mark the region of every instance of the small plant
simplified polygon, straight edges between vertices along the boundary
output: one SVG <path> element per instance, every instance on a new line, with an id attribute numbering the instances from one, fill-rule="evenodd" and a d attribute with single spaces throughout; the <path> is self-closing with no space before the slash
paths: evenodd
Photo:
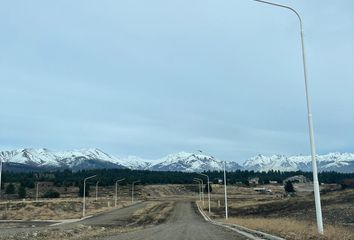
<path id="1" fill-rule="evenodd" d="M 14 194 L 15 192 L 15 186 L 11 183 L 8 185 L 7 186 L 5 190 L 5 193 L 8 194 Z"/>
<path id="2" fill-rule="evenodd" d="M 81 185 L 79 187 L 79 191 L 78 195 L 79 197 L 83 197 L 84 187 L 85 186 Z M 89 197 L 90 187 L 87 183 L 86 185 L 85 193 L 85 197 Z"/>
<path id="3" fill-rule="evenodd" d="M 295 191 L 293 184 L 291 181 L 287 181 L 285 184 L 284 189 L 287 193 L 294 193 Z"/>
<path id="4" fill-rule="evenodd" d="M 208 193 L 208 185 L 209 185 L 209 190 L 211 194 L 212 190 L 212 187 L 210 183 L 205 185 L 204 189 L 204 193 Z"/>
<path id="5" fill-rule="evenodd" d="M 53 189 L 49 189 L 48 191 L 44 193 L 43 198 L 58 198 L 60 197 L 60 193 L 57 191 Z"/>
<path id="6" fill-rule="evenodd" d="M 27 195 L 25 186 L 21 185 L 20 186 L 18 190 L 18 197 L 21 199 L 26 198 L 26 194 Z"/>

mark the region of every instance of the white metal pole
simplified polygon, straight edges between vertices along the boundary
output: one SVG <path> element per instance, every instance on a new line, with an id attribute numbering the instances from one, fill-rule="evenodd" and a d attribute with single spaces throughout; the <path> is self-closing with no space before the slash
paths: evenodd
<path id="1" fill-rule="evenodd" d="M 1 198 L 1 193 L 2 193 L 1 188 L 2 184 L 1 186 L 2 182 L 2 169 L 3 163 L 1 158 L 0 160 L 0 196 Z"/>
<path id="2" fill-rule="evenodd" d="M 118 181 L 116 181 L 115 186 L 115 208 L 117 208 L 117 201 L 118 187 Z"/>
<path id="3" fill-rule="evenodd" d="M 118 185 L 119 187 L 118 183 L 125 180 L 125 178 L 117 180 L 115 182 L 115 191 L 114 198 L 115 204 L 115 208 L 117 208 L 118 191 Z"/>
<path id="4" fill-rule="evenodd" d="M 85 194 L 86 196 L 86 181 L 89 179 L 96 177 L 96 175 L 94 175 L 89 177 L 88 177 L 84 179 L 83 198 L 83 204 L 82 217 L 85 217 L 85 212 L 86 204 L 85 200 L 86 198 Z"/>
<path id="5" fill-rule="evenodd" d="M 199 190 L 198 188 L 199 192 L 199 201 L 203 200 L 202 199 L 202 196 L 201 189 L 202 191 L 201 182 L 198 181 L 198 186 Z"/>
<path id="6" fill-rule="evenodd" d="M 203 187 L 204 187 L 203 180 L 199 178 L 194 178 L 197 180 L 201 182 L 201 190 L 202 202 L 203 206 L 206 204 L 204 203 L 205 201 Z"/>
<path id="7" fill-rule="evenodd" d="M 200 199 L 200 185 L 199 181 L 196 181 L 198 191 L 197 194 L 197 199 L 201 200 Z"/>
<path id="8" fill-rule="evenodd" d="M 199 182 L 195 180 L 192 180 L 197 184 L 198 184 L 198 187 L 197 185 L 198 190 L 197 194 L 199 195 L 199 186 Z"/>
<path id="9" fill-rule="evenodd" d="M 199 186 L 200 190 L 199 188 L 200 194 L 199 192 L 200 197 L 200 201 L 202 201 L 202 194 L 203 196 L 202 191 L 202 184 L 203 183 L 199 182 Z"/>
<path id="10" fill-rule="evenodd" d="M 134 181 L 132 184 L 132 203 L 134 203 L 134 184 L 140 182 L 140 180 L 138 181 Z"/>
<path id="11" fill-rule="evenodd" d="M 205 201 L 204 190 L 204 186 L 203 179 L 201 183 L 202 185 L 202 191 L 201 189 L 202 193 L 203 205 L 204 207 L 205 205 Z"/>
<path id="12" fill-rule="evenodd" d="M 86 179 L 84 179 L 84 183 L 83 194 L 83 210 L 82 217 L 85 217 L 85 192 L 86 188 L 85 190 L 86 186 Z"/>
<path id="13" fill-rule="evenodd" d="M 96 195 L 95 199 L 97 202 L 98 198 L 98 185 L 99 181 L 97 181 L 96 184 Z"/>
<path id="14" fill-rule="evenodd" d="M 228 207 L 227 192 L 227 183 L 226 178 L 227 180 L 226 175 L 226 160 L 224 163 L 224 184 L 225 200 L 225 219 L 228 219 Z"/>
<path id="15" fill-rule="evenodd" d="M 308 120 L 309 134 L 311 151 L 312 165 L 313 178 L 314 192 L 316 212 L 317 227 L 320 234 L 324 234 L 323 223 L 321 206 L 320 195 L 319 185 L 318 178 L 318 172 L 317 168 L 316 151 L 314 134 L 313 121 L 311 103 L 308 88 L 307 67 L 306 62 L 306 58 L 304 42 L 304 37 L 302 20 L 300 14 L 294 9 L 288 6 L 270 2 L 261 0 L 254 0 L 254 1 L 263 3 L 271 5 L 278 7 L 286 8 L 286 9 L 290 10 L 296 14 L 299 20 L 300 26 L 302 54 L 304 78 L 305 82 L 305 89 L 307 108 Z"/>
<path id="16" fill-rule="evenodd" d="M 308 117 L 309 133 L 311 148 L 312 167 L 313 173 L 314 195 L 315 199 L 316 215 L 318 232 L 322 234 L 324 233 L 323 224 L 322 213 L 320 197 L 320 193 L 318 177 L 317 163 L 316 156 L 316 152 L 315 141 L 313 123 L 312 114 L 309 94 L 308 90 L 307 77 L 307 72 L 305 55 L 304 40 L 303 31 L 301 27 L 301 38 L 302 44 L 303 62 L 304 70 L 305 82 L 305 86 L 307 103 Z"/>
<path id="17" fill-rule="evenodd" d="M 132 201 L 131 201 L 133 204 L 134 200 L 134 181 L 132 184 Z"/>
<path id="18" fill-rule="evenodd" d="M 36 201 L 38 202 L 39 188 L 39 184 L 37 181 L 36 186 Z"/>
<path id="19" fill-rule="evenodd" d="M 211 212 L 211 207 L 210 203 L 211 205 L 210 200 L 210 185 L 209 176 L 208 178 L 208 186 L 207 184 L 208 190 L 208 201 L 209 207 L 208 205 L 209 209 L 209 215 Z"/>
<path id="20" fill-rule="evenodd" d="M 198 183 L 198 189 L 199 201 L 201 201 L 201 182 L 198 180 L 194 179 L 193 181 L 197 183 Z"/>
<path id="21" fill-rule="evenodd" d="M 210 185 L 209 176 L 205 174 L 199 173 L 197 174 L 207 177 L 207 183 L 208 197 L 208 202 L 209 214 L 211 213 L 210 196 Z"/>

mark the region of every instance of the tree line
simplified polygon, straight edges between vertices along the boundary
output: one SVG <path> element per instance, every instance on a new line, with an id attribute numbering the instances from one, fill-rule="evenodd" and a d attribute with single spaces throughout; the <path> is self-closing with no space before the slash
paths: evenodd
<path id="1" fill-rule="evenodd" d="M 34 188 L 36 182 L 51 182 L 58 187 L 81 186 L 84 178 L 94 175 L 98 176 L 94 179 L 100 181 L 100 186 L 112 186 L 117 179 L 123 178 L 127 179 L 120 184 L 129 184 L 136 180 L 140 180 L 142 184 L 192 184 L 195 177 L 200 178 L 204 178 L 196 173 L 165 171 L 131 170 L 127 169 L 108 169 L 90 170 L 72 171 L 67 169 L 60 171 L 37 172 L 21 173 L 4 171 L 2 181 L 2 189 L 5 183 L 19 183 L 23 186 L 29 188 Z M 312 180 L 312 173 L 299 171 L 289 172 L 272 171 L 262 172 L 235 170 L 237 171 L 227 172 L 227 180 L 228 184 L 242 183 L 247 185 L 250 178 L 259 177 L 259 184 L 266 184 L 272 181 L 276 181 L 281 184 L 286 178 L 298 175 L 303 175 L 310 180 Z M 322 172 L 319 175 L 319 182 L 328 184 L 332 183 L 341 184 L 346 179 L 354 179 L 354 173 Z M 208 175 L 211 182 L 216 183 L 223 180 L 223 172 L 219 171 L 208 171 L 203 173 Z"/>

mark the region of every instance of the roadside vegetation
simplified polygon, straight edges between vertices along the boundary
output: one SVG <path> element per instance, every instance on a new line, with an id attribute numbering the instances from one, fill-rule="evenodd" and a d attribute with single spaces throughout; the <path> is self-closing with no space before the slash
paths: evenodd
<path id="1" fill-rule="evenodd" d="M 344 240 L 352 240 L 354 236 L 352 231 L 350 229 L 343 227 L 331 225 L 325 225 L 325 232 L 324 236 L 318 235 L 317 230 L 316 223 L 313 221 L 302 221 L 291 218 L 283 218 L 285 217 L 277 218 L 251 217 L 247 218 L 241 217 L 237 217 L 235 218 L 231 218 L 225 222 L 239 225 L 244 226 L 248 228 L 261 231 L 283 237 L 288 240 L 305 240 L 312 239 L 335 240 L 339 239 Z"/>
<path id="2" fill-rule="evenodd" d="M 289 182 L 284 185 L 286 186 L 264 185 L 262 186 L 273 190 L 272 194 L 258 193 L 252 192 L 252 188 L 238 187 L 229 186 L 229 218 L 227 223 L 231 223 L 283 237 L 290 240 L 309 239 L 313 239 L 350 240 L 354 239 L 354 210 L 353 206 L 354 198 L 354 189 L 344 189 L 339 185 L 321 185 L 321 193 L 322 191 L 321 199 L 325 230 L 325 235 L 321 236 L 317 234 L 314 200 L 313 194 L 311 190 L 313 186 L 309 183 L 295 184 L 291 188 Z M 211 217 L 220 221 L 224 221 L 224 202 L 222 196 L 222 187 L 215 186 L 214 190 L 221 202 L 221 206 L 219 208 L 217 201 L 212 201 L 212 212 Z M 202 208 L 207 212 L 207 205 Z M 292 193 L 295 195 L 288 195 Z"/>
<path id="3" fill-rule="evenodd" d="M 32 201 L 17 201 L 2 203 L 0 203 L 0 220 L 55 220 L 74 219 L 78 219 L 82 217 L 82 199 L 76 198 L 78 199 L 62 199 L 39 201 L 38 202 Z M 86 203 L 86 211 L 87 215 L 91 215 L 99 213 L 110 210 L 114 207 L 112 199 L 100 199 L 96 201 L 92 199 L 88 199 Z M 118 201 L 117 208 L 119 208 L 128 206 L 132 203 L 128 200 Z"/>

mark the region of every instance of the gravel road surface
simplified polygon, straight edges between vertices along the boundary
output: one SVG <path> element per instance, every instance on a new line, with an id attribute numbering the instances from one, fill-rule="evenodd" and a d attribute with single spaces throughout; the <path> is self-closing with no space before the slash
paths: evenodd
<path id="1" fill-rule="evenodd" d="M 196 208 L 189 202 L 178 202 L 166 223 L 136 231 L 103 238 L 100 240 L 113 240 L 117 239 L 122 240 L 226 240 L 230 239 L 235 240 L 242 240 L 246 238 L 237 234 L 236 232 L 217 226 L 207 222 L 196 212 Z"/>

